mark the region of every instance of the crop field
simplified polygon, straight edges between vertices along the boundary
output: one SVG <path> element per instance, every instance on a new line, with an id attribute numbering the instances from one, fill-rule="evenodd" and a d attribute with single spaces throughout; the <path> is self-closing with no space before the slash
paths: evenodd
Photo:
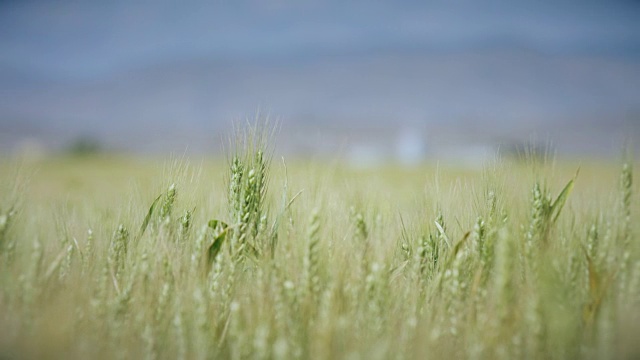
<path id="1" fill-rule="evenodd" d="M 227 159 L 203 161 L 183 158 L 151 159 L 101 155 L 79 157 L 63 156 L 25 162 L 6 158 L 0 161 L 0 359 L 123 359 L 435 359 L 575 359 L 640 358 L 640 236 L 637 164 L 621 156 L 618 161 L 575 162 L 551 159 L 499 159 L 474 169 L 436 162 L 410 168 L 391 166 L 357 170 L 339 162 L 286 160 L 276 156 L 263 140 L 249 137 L 228 151 Z"/>

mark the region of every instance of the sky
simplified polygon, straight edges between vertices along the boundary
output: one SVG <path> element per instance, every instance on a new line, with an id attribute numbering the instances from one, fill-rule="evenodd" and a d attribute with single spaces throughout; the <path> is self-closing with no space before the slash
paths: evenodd
<path id="1" fill-rule="evenodd" d="M 640 2 L 627 0 L 459 1 L 143 1 L 0 1 L 0 140 L 5 150 L 24 137 L 35 138 L 56 147 L 76 137 L 89 135 L 116 146 L 137 150 L 145 147 L 134 140 L 151 127 L 157 130 L 151 143 L 164 150 L 168 135 L 179 138 L 172 146 L 209 141 L 199 134 L 216 131 L 228 125 L 231 118 L 254 113 L 263 107 L 294 129 L 312 127 L 321 133 L 356 128 L 416 128 L 429 134 L 439 130 L 462 142 L 474 136 L 457 134 L 470 126 L 485 130 L 481 142 L 490 143 L 501 137 L 520 140 L 536 132 L 544 134 L 583 125 L 595 134 L 610 128 L 609 144 L 618 140 L 617 134 L 637 129 L 640 104 Z M 185 126 L 177 132 L 176 118 Z"/>
<path id="2" fill-rule="evenodd" d="M 550 52 L 582 52 L 632 54 L 640 54 L 640 4 L 636 1 L 566 1 L 395 1 L 391 2 L 295 1 L 140 1 L 27 1 L 3 2 L 0 6 L 0 34 L 1 64 L 5 67 L 27 72 L 36 72 L 45 76 L 77 78 L 103 76 L 132 67 L 199 57 L 230 58 L 288 58 L 325 54 L 412 49 L 462 48 L 503 43 L 519 44 Z"/>

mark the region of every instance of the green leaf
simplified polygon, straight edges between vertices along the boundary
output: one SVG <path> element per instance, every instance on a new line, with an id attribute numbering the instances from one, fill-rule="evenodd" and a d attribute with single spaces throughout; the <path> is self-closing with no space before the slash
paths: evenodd
<path id="1" fill-rule="evenodd" d="M 551 206 L 550 211 L 552 218 L 552 223 L 556 222 L 559 216 L 561 211 L 565 204 L 568 197 L 572 191 L 574 186 L 574 178 L 567 183 L 567 184 L 558 196 Z"/>
<path id="2" fill-rule="evenodd" d="M 468 231 L 462 236 L 464 237 L 460 240 L 454 245 L 452 253 L 454 259 L 456 257 L 463 244 L 466 242 L 472 232 Z"/>
<path id="3" fill-rule="evenodd" d="M 208 221 L 208 227 L 214 230 L 214 239 L 212 243 L 209 247 L 207 251 L 207 263 L 209 267 L 211 266 L 220 251 L 225 240 L 231 228 L 228 225 L 228 224 L 220 220 L 215 219 Z"/>
<path id="4" fill-rule="evenodd" d="M 215 220 L 211 220 L 208 222 L 208 226 L 212 229 L 216 230 L 219 226 L 223 229 L 221 230 L 225 230 L 230 226 L 224 222 L 219 220 L 213 219 Z"/>
<path id="5" fill-rule="evenodd" d="M 158 202 L 162 196 L 162 194 L 161 194 L 154 200 L 150 208 L 149 209 L 147 214 L 141 226 L 139 233 L 139 239 L 143 235 L 147 228 L 153 213 Z"/>
<path id="6" fill-rule="evenodd" d="M 216 236 L 213 242 L 209 248 L 208 247 L 207 255 L 208 265 L 210 266 L 215 260 L 217 256 L 221 249 L 227 234 L 227 229 L 226 229 Z"/>
<path id="7" fill-rule="evenodd" d="M 453 263 L 458 253 L 462 247 L 465 242 L 469 239 L 471 232 L 467 231 L 463 236 L 463 238 L 454 245 L 451 252 L 447 258 L 444 264 L 444 270 L 449 269 Z M 444 278 L 443 277 L 444 272 L 438 272 L 436 283 L 437 293 L 442 287 Z"/>
<path id="8" fill-rule="evenodd" d="M 445 231 L 441 224 L 440 224 L 436 221 L 434 222 L 438 230 L 445 241 L 448 247 L 451 248 L 451 244 L 449 239 L 445 232 Z"/>

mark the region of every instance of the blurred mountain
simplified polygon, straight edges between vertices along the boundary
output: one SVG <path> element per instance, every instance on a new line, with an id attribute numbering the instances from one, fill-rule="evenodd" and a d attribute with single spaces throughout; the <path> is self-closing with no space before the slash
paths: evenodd
<path id="1" fill-rule="evenodd" d="M 108 78 L 94 81 L 42 82 L 21 79 L 15 74 L 0 74 L 0 132 L 35 135 L 49 133 L 53 147 L 80 136 L 98 137 L 114 147 L 143 151 L 189 148 L 193 151 L 216 151 L 220 132 L 228 130 L 232 121 L 250 117 L 258 110 L 280 117 L 284 134 L 290 129 L 304 129 L 343 133 L 356 132 L 364 127 L 385 130 L 403 127 L 418 128 L 433 135 L 438 140 L 489 142 L 499 139 L 519 140 L 532 134 L 564 140 L 577 132 L 611 142 L 610 135 L 638 130 L 640 102 L 640 62 L 628 58 L 572 55 L 549 55 L 526 49 L 491 49 L 440 53 L 420 52 L 359 54 L 347 56 L 323 56 L 296 60 L 250 61 L 218 61 L 205 59 L 176 62 L 126 71 Z"/>
<path id="2" fill-rule="evenodd" d="M 640 3 L 631 1 L 577 0 L 475 0 L 415 2 L 410 0 L 367 2 L 266 0 L 155 2 L 114 0 L 109 2 L 55 1 L 0 2 L 0 149 L 8 152 L 26 140 L 40 142 L 44 148 L 62 149 L 80 138 L 97 139 L 107 148 L 144 152 L 217 152 L 233 121 L 254 117 L 257 110 L 282 119 L 278 146 L 286 151 L 306 154 L 339 152 L 351 144 L 359 148 L 388 147 L 409 132 L 420 135 L 426 152 L 456 144 L 480 147 L 502 143 L 521 143 L 533 136 L 556 143 L 560 151 L 571 153 L 618 153 L 622 138 L 639 139 L 640 109 Z"/>

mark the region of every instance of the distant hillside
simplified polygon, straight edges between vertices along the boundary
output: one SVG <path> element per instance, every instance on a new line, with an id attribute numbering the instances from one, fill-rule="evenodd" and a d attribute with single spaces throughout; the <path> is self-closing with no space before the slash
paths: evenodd
<path id="1" fill-rule="evenodd" d="M 258 108 L 282 119 L 285 147 L 295 151 L 297 129 L 347 134 L 365 128 L 383 131 L 407 127 L 421 129 L 436 143 L 520 141 L 534 134 L 555 139 L 557 143 L 567 145 L 577 142 L 597 152 L 608 147 L 622 135 L 638 138 L 640 115 L 640 62 L 635 57 L 583 55 L 550 55 L 523 48 L 509 50 L 493 48 L 488 50 L 436 52 L 406 51 L 388 55 L 376 53 L 266 61 L 198 60 L 177 62 L 130 70 L 92 81 L 28 81 L 13 73 L 0 73 L 0 133 L 5 150 L 25 137 L 36 137 L 55 147 L 81 136 L 97 137 L 112 147 L 138 151 L 178 151 L 211 152 L 221 149 L 216 141 L 235 119 L 252 116 Z"/>

